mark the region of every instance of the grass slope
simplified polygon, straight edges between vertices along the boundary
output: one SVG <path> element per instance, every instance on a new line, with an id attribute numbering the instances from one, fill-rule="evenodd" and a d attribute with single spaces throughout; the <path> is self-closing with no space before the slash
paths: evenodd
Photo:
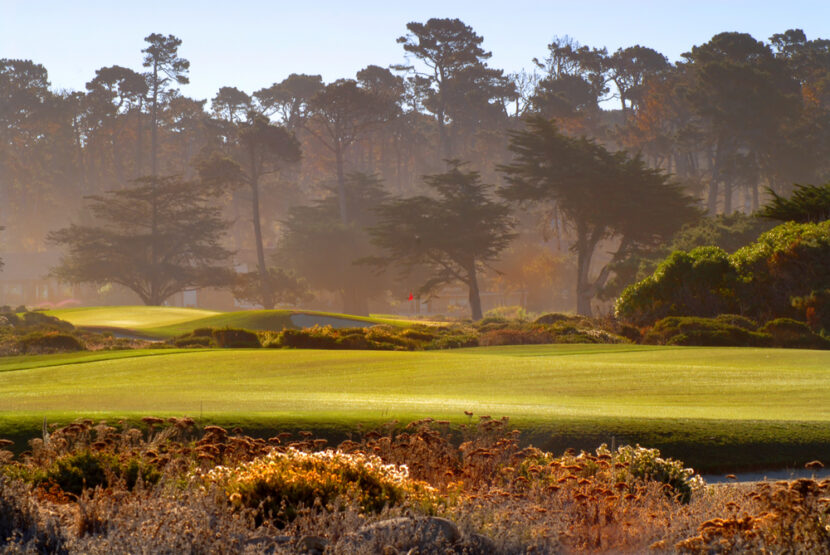
<path id="1" fill-rule="evenodd" d="M 256 310 L 229 312 L 220 312 L 188 308 L 139 306 L 113 306 L 109 307 L 89 307 L 51 310 L 46 313 L 70 322 L 75 326 L 96 329 L 104 329 L 154 338 L 169 338 L 184 334 L 201 327 L 232 327 L 256 330 L 278 330 L 288 327 L 295 327 L 291 319 L 292 315 L 302 314 L 308 316 L 304 320 L 325 325 L 334 319 L 352 321 L 356 326 L 365 323 L 370 325 L 385 324 L 400 326 L 411 324 L 410 321 L 388 318 L 361 317 L 341 314 L 310 311 L 276 310 Z"/>
<path id="2" fill-rule="evenodd" d="M 15 435 L 39 426 L 42 419 L 66 421 L 79 416 L 95 418 L 139 417 L 146 415 L 189 415 L 213 422 L 242 425 L 252 430 L 307 426 L 342 435 L 359 423 L 377 425 L 395 418 L 402 421 L 428 416 L 466 423 L 465 409 L 497 417 L 506 415 L 538 445 L 551 448 L 615 440 L 653 445 L 706 469 L 728 466 L 762 466 L 791 463 L 804 458 L 830 458 L 830 353 L 820 351 L 730 348 L 677 348 L 624 345 L 547 345 L 418 352 L 278 350 L 148 350 L 0 359 L 0 435 Z"/>

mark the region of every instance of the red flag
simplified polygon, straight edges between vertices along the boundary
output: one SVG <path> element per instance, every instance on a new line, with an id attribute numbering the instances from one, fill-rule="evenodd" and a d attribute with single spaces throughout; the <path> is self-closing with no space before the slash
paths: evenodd
<path id="1" fill-rule="evenodd" d="M 408 299 L 410 301 L 414 300 L 414 298 L 413 293 L 410 292 Z"/>

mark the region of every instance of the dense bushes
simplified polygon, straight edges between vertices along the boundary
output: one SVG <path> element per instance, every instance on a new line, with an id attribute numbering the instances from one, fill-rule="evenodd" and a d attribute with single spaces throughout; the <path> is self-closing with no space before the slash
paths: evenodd
<path id="1" fill-rule="evenodd" d="M 276 451 L 233 468 L 217 467 L 206 475 L 207 481 L 218 484 L 223 488 L 233 506 L 255 509 L 262 520 L 269 518 L 283 525 L 297 517 L 300 507 L 309 507 L 317 503 L 325 507 L 336 501 L 354 502 L 364 512 L 376 513 L 388 506 L 398 505 L 411 498 L 420 502 L 434 497 L 433 489 L 425 483 L 410 480 L 407 467 L 387 464 L 377 457 L 360 453 L 350 454 L 331 450 L 309 453 L 290 448 L 282 453 Z"/>
<path id="2" fill-rule="evenodd" d="M 212 330 L 212 337 L 217 346 L 225 348 L 257 348 L 261 347 L 258 335 L 254 332 L 242 329 L 226 328 Z"/>
<path id="3" fill-rule="evenodd" d="M 776 227 L 760 236 L 756 242 L 739 250 L 731 256 L 717 247 L 701 247 L 688 252 L 676 251 L 665 260 L 651 276 L 627 288 L 617 301 L 616 314 L 622 320 L 642 326 L 648 325 L 667 316 L 694 316 L 713 317 L 723 313 L 737 313 L 762 321 L 780 317 L 798 317 L 798 310 L 793 307 L 794 299 L 825 289 L 830 280 L 830 220 L 817 224 L 799 224 L 791 222 Z"/>
<path id="4" fill-rule="evenodd" d="M 727 318 L 715 319 L 696 317 L 680 317 L 674 316 L 661 319 L 650 329 L 646 332 L 643 338 L 643 343 L 652 344 L 698 346 L 770 346 L 771 338 L 767 335 L 756 333 L 754 328 L 750 329 L 729 323 Z"/>
<path id="5" fill-rule="evenodd" d="M 65 352 L 70 352 L 84 350 L 84 346 L 75 336 L 57 332 L 46 332 L 37 331 L 26 334 L 18 342 L 21 352 L 25 354 L 41 354 Z"/>
<path id="6" fill-rule="evenodd" d="M 740 346 L 826 349 L 830 348 L 830 341 L 812 332 L 804 323 L 785 318 L 773 320 L 759 328 L 752 320 L 736 315 L 720 315 L 715 318 L 689 317 L 680 317 L 674 316 L 661 319 L 645 332 L 642 343 L 649 344 L 696 346 Z"/>

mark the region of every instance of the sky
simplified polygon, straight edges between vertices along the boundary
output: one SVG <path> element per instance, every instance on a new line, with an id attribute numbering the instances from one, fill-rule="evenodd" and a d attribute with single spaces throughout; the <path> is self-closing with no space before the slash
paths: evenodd
<path id="1" fill-rule="evenodd" d="M 494 53 L 488 64 L 510 72 L 532 68 L 532 57 L 544 58 L 552 37 L 568 35 L 582 44 L 611 50 L 636 44 L 654 48 L 674 61 L 691 48 L 724 31 L 746 32 L 761 40 L 791 28 L 802 28 L 809 38 L 830 38 L 830 0 L 713 0 L 683 1 L 635 0 L 547 1 L 429 0 L 398 2 L 371 0 L 309 1 L 259 0 L 180 0 L 125 2 L 82 0 L 0 0 L 0 57 L 29 59 L 46 66 L 54 89 L 82 90 L 98 68 L 117 64 L 140 71 L 144 38 L 151 33 L 172 34 L 183 40 L 179 55 L 191 61 L 190 84 L 181 88 L 183 94 L 198 99 L 211 99 L 221 86 L 235 86 L 250 93 L 283 79 L 292 73 L 321 74 L 326 82 L 353 75 L 368 64 L 386 66 L 405 62 L 404 51 L 395 39 L 406 33 L 406 22 L 448 17 L 459 18 L 484 37 L 484 48 Z"/>

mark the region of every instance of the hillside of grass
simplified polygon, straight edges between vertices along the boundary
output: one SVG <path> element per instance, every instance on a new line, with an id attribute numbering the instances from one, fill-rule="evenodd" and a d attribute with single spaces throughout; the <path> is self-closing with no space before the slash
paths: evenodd
<path id="1" fill-rule="evenodd" d="M 744 467 L 794 464 L 803 458 L 830 459 L 830 353 L 819 351 L 739 348 L 695 348 L 624 345 L 542 345 L 417 352 L 281 350 L 144 350 L 0 358 L 0 435 L 19 435 L 39 430 L 43 419 L 66 422 L 78 417 L 117 419 L 149 415 L 190 417 L 260 432 L 289 428 L 312 428 L 338 438 L 359 426 L 375 426 L 396 419 L 402 422 L 429 416 L 460 424 L 470 421 L 463 411 L 496 417 L 507 416 L 536 444 L 549 448 L 622 441 L 653 445 L 705 469 L 733 465 Z"/>
<path id="2" fill-rule="evenodd" d="M 78 327 L 96 330 L 106 330 L 124 334 L 163 339 L 185 334 L 199 328 L 211 327 L 216 328 L 230 327 L 264 331 L 308 327 L 315 325 L 354 326 L 384 324 L 398 326 L 408 326 L 412 321 L 386 317 L 378 318 L 312 311 L 278 310 L 252 310 L 229 312 L 220 312 L 188 308 L 140 306 L 113 306 L 109 307 L 88 307 L 50 310 L 45 313 L 67 321 Z"/>

